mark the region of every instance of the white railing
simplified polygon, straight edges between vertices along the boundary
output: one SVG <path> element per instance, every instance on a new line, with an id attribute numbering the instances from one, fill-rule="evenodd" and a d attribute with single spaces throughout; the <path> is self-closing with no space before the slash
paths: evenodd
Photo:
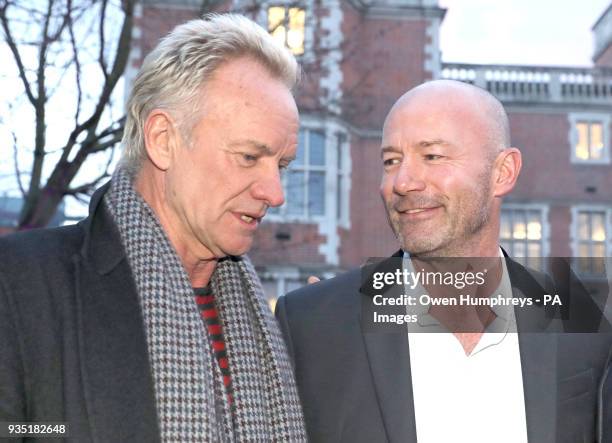
<path id="1" fill-rule="evenodd" d="M 503 101 L 510 102 L 543 102 L 566 103 L 587 103 L 608 104 L 612 106 L 612 69 L 606 68 L 543 67 L 531 66 L 481 65 L 471 64 L 443 63 L 441 78 L 463 81 L 484 88 Z"/>

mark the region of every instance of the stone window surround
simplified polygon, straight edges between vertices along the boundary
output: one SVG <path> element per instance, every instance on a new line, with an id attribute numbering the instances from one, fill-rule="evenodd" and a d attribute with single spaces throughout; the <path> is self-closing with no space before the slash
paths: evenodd
<path id="1" fill-rule="evenodd" d="M 571 250 L 574 257 L 578 257 L 578 246 L 580 241 L 578 231 L 578 212 L 603 212 L 605 217 L 605 223 L 606 235 L 605 246 L 606 256 L 612 256 L 612 206 L 603 204 L 579 204 L 571 207 L 570 241 Z"/>
<path id="2" fill-rule="evenodd" d="M 514 202 L 510 203 L 503 203 L 501 209 L 506 210 L 539 211 L 541 216 L 542 236 L 541 241 L 540 239 L 542 250 L 542 257 L 547 257 L 550 253 L 550 234 L 549 211 L 549 205 L 542 203 L 517 203 Z M 513 240 L 505 240 L 509 242 Z"/>
<path id="3" fill-rule="evenodd" d="M 569 125 L 570 125 L 568 137 L 570 148 L 570 160 L 572 164 L 586 164 L 591 165 L 595 164 L 610 165 L 610 115 L 606 113 L 592 113 L 572 113 L 568 114 Z M 576 125 L 580 122 L 601 123 L 602 127 L 604 148 L 603 159 L 596 159 L 584 160 L 576 157 L 575 147 L 578 140 L 578 135 Z"/>

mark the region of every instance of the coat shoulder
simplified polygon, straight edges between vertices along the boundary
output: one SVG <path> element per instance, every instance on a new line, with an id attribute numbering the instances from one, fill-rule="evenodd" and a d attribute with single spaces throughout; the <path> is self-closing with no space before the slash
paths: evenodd
<path id="1" fill-rule="evenodd" d="M 361 270 L 355 269 L 342 274 L 336 277 L 306 286 L 281 297 L 279 303 L 282 308 L 281 318 L 292 328 L 309 328 L 315 322 L 321 329 L 326 325 L 331 327 L 344 321 L 353 321 L 359 317 L 361 303 L 360 294 Z"/>
<path id="2" fill-rule="evenodd" d="M 312 284 L 303 287 L 288 293 L 284 296 L 293 304 L 301 304 L 303 303 L 310 304 L 327 300 L 329 301 L 349 297 L 355 297 L 359 292 L 361 277 L 361 269 L 353 269 L 330 279 L 325 280 Z"/>
<path id="3" fill-rule="evenodd" d="M 2 269 L 5 277 L 13 277 L 15 273 L 26 273 L 35 271 L 43 267 L 47 268 L 70 261 L 74 255 L 79 252 L 83 241 L 83 232 L 82 227 L 78 224 L 64 227 L 39 229 L 11 234 L 0 237 L 0 260 L 3 264 Z"/>

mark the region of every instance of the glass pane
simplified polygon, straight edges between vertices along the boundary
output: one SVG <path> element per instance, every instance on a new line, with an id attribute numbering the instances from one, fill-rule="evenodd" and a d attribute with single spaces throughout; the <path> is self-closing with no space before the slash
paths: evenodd
<path id="1" fill-rule="evenodd" d="M 513 256 L 515 255 L 512 249 L 512 243 L 508 241 L 500 241 L 500 244 L 503 249 L 511 256 Z"/>
<path id="2" fill-rule="evenodd" d="M 514 214 L 515 216 L 514 221 L 513 238 L 516 239 L 525 239 L 527 236 L 526 227 L 525 222 L 523 217 L 516 212 Z"/>
<path id="3" fill-rule="evenodd" d="M 598 123 L 594 123 L 590 125 L 590 154 L 592 159 L 603 159 L 603 133 L 602 124 Z"/>
<path id="4" fill-rule="evenodd" d="M 304 199 L 305 183 L 304 172 L 300 171 L 288 171 L 287 176 L 287 187 L 286 191 L 287 199 L 287 214 L 294 215 L 304 215 L 305 204 Z"/>
<path id="5" fill-rule="evenodd" d="M 605 220 L 604 213 L 591 213 L 592 228 L 591 233 L 591 238 L 593 241 L 604 242 L 606 239 L 605 224 Z"/>
<path id="6" fill-rule="evenodd" d="M 592 247 L 592 257 L 604 257 L 605 255 L 605 245 L 603 244 L 593 244 Z"/>
<path id="7" fill-rule="evenodd" d="M 308 213 L 311 215 L 323 215 L 325 211 L 325 172 L 310 172 L 308 187 L 309 202 Z"/>
<path id="8" fill-rule="evenodd" d="M 530 242 L 528 245 L 528 256 L 531 257 L 541 257 L 542 253 L 541 252 L 541 244 L 538 242 Z"/>
<path id="9" fill-rule="evenodd" d="M 270 7 L 268 10 L 268 30 L 275 40 L 284 46 L 286 41 L 286 30 L 284 25 L 285 15 L 285 7 L 280 7 Z"/>
<path id="10" fill-rule="evenodd" d="M 582 240 L 586 240 L 590 239 L 589 228 L 589 219 L 588 214 L 584 212 L 580 212 L 578 215 L 578 237 Z"/>
<path id="11" fill-rule="evenodd" d="M 283 24 L 285 17 L 285 7 L 281 6 L 276 6 L 268 8 L 268 31 L 275 31 L 277 27 Z"/>
<path id="12" fill-rule="evenodd" d="M 589 257 L 579 257 L 575 259 L 575 260 L 577 264 L 578 272 L 582 274 L 590 273 L 591 263 L 591 258 Z"/>
<path id="13" fill-rule="evenodd" d="M 578 247 L 578 256 L 581 257 L 588 257 L 590 256 L 589 245 L 586 243 L 580 243 Z"/>
<path id="14" fill-rule="evenodd" d="M 501 218 L 500 234 L 500 238 L 504 239 L 508 239 L 511 238 L 510 212 L 508 211 L 502 211 Z"/>
<path id="15" fill-rule="evenodd" d="M 592 258 L 592 271 L 594 274 L 601 275 L 605 275 L 605 260 L 602 256 L 599 256 Z"/>
<path id="16" fill-rule="evenodd" d="M 323 133 L 316 131 L 310 131 L 309 135 L 310 153 L 309 161 L 310 165 L 319 166 L 325 166 L 325 138 Z"/>
<path id="17" fill-rule="evenodd" d="M 525 243 L 521 242 L 515 242 L 514 245 L 514 255 L 517 257 L 525 257 L 527 252 Z"/>
<path id="18" fill-rule="evenodd" d="M 306 139 L 306 131 L 300 129 L 298 139 L 298 147 L 296 155 L 296 159 L 291 163 L 291 166 L 303 166 L 304 162 L 306 146 L 305 137 Z"/>
<path id="19" fill-rule="evenodd" d="M 582 121 L 581 123 L 577 123 L 576 127 L 578 139 L 575 147 L 576 151 L 576 158 L 583 160 L 589 160 L 588 133 L 588 125 Z"/>
<path id="20" fill-rule="evenodd" d="M 542 227 L 540 219 L 540 214 L 536 211 L 529 211 L 528 216 L 527 234 L 527 238 L 531 240 L 540 240 L 542 237 Z"/>
<path id="21" fill-rule="evenodd" d="M 295 55 L 304 54 L 304 40 L 305 10 L 300 8 L 293 7 L 289 9 L 289 31 L 287 37 L 287 45 Z"/>
<path id="22" fill-rule="evenodd" d="M 535 257 L 529 257 L 527 260 L 527 266 L 532 269 L 539 270 L 537 271 L 542 271 L 542 258 L 538 256 L 533 256 Z"/>

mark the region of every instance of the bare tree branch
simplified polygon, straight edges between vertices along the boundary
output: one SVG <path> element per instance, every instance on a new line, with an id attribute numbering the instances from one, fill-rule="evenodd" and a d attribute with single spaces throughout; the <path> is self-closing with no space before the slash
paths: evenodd
<path id="1" fill-rule="evenodd" d="M 9 3 L 5 0 L 0 5 L 0 20 L 5 37 L 5 39 L 12 53 L 18 68 L 20 78 L 23 84 L 27 96 L 30 102 L 35 106 L 37 99 L 34 95 L 26 74 L 26 69 L 23 63 L 23 60 L 19 51 L 15 40 L 11 32 L 9 24 L 7 12 Z"/>
<path id="2" fill-rule="evenodd" d="M 88 183 L 75 187 L 71 188 L 66 191 L 65 195 L 70 195 L 75 196 L 79 194 L 91 195 L 104 179 L 110 178 L 111 175 L 109 171 L 111 165 L 115 157 L 116 150 L 111 150 L 110 154 L 104 169 L 102 173 L 96 178 Z"/>
<path id="3" fill-rule="evenodd" d="M 21 179 L 21 173 L 19 168 L 18 159 L 18 142 L 17 137 L 14 131 L 11 131 L 13 142 L 13 159 L 15 175 L 16 180 L 20 191 L 24 199 L 26 195 L 26 191 Z"/>
<path id="4" fill-rule="evenodd" d="M 105 34 L 104 29 L 106 16 L 107 4 L 107 0 L 102 0 L 100 16 L 99 25 L 99 42 L 100 40 L 99 49 L 98 62 L 105 79 L 108 80 L 108 70 L 105 58 Z"/>
<path id="5" fill-rule="evenodd" d="M 71 133 L 66 144 L 66 148 L 59 162 L 66 162 L 79 136 L 83 131 L 87 132 L 85 144 L 91 144 L 95 139 L 95 132 L 101 116 L 119 79 L 123 73 L 127 64 L 131 42 L 133 19 L 134 0 L 126 0 L 124 3 L 125 14 L 113 67 L 104 84 L 94 111 L 90 117 L 85 122 L 77 125 Z M 86 157 L 88 154 L 86 149 L 81 148 L 76 157 Z"/>
<path id="6" fill-rule="evenodd" d="M 68 29 L 70 44 L 72 51 L 73 55 L 72 59 L 74 63 L 75 67 L 75 76 L 77 91 L 77 101 L 74 116 L 75 125 L 78 125 L 82 104 L 82 96 L 81 73 L 81 65 L 79 56 L 79 52 L 77 47 L 76 40 L 74 32 L 74 21 L 71 15 L 68 24 Z"/>

